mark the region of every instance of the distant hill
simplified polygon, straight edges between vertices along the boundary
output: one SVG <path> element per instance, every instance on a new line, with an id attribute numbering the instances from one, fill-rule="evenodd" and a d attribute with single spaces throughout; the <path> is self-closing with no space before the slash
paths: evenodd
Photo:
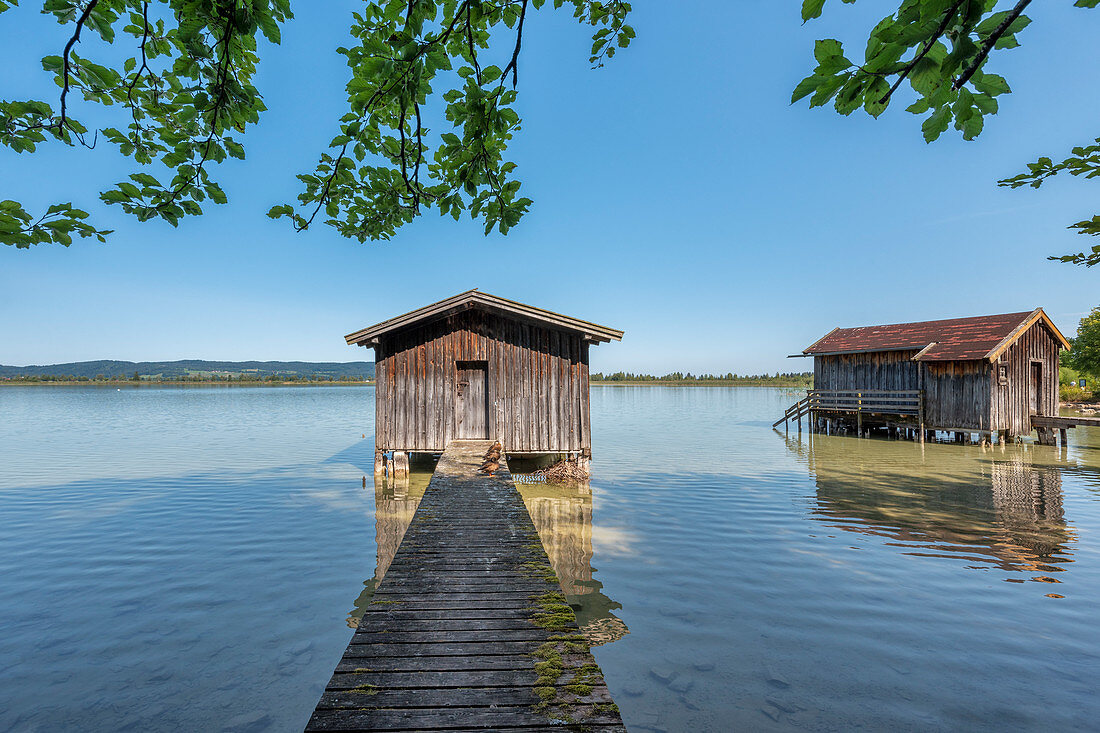
<path id="1" fill-rule="evenodd" d="M 45 365 L 15 366 L 0 365 L 0 379 L 7 378 L 40 376 L 88 378 L 103 377 L 132 377 L 135 372 L 145 378 L 174 379 L 186 377 L 241 376 L 261 378 L 278 375 L 304 377 L 317 376 L 327 378 L 374 378 L 375 363 L 362 361 L 341 363 L 321 362 L 244 361 L 240 362 L 224 361 L 186 360 L 162 362 L 139 362 L 107 360 Z"/>

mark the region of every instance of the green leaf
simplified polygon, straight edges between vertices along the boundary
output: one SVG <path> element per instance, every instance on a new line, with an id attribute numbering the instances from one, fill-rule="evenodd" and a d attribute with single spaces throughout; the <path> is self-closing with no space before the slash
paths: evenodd
<path id="1" fill-rule="evenodd" d="M 947 130 L 951 120 L 951 111 L 949 107 L 945 106 L 938 109 L 923 122 L 922 127 L 923 136 L 926 142 L 930 143 L 937 139 L 943 132 Z"/>
<path id="2" fill-rule="evenodd" d="M 825 0 L 803 0 L 801 12 L 803 22 L 807 21 L 811 19 L 820 17 Z"/>

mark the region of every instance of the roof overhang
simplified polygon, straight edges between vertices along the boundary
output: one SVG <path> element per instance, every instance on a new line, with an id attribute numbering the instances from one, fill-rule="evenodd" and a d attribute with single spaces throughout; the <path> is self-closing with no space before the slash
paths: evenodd
<path id="1" fill-rule="evenodd" d="M 376 347 L 382 338 L 390 334 L 476 308 L 551 328 L 581 334 L 586 341 L 596 344 L 622 340 L 622 331 L 496 296 L 473 289 L 349 334 L 345 338 L 347 343 L 368 347 Z"/>
<path id="2" fill-rule="evenodd" d="M 1006 314 L 1023 317 L 995 346 L 984 352 L 975 350 L 969 351 L 966 355 L 956 354 L 949 357 L 939 353 L 936 347 L 946 344 L 948 348 L 958 345 L 949 341 L 916 342 L 907 345 L 885 346 L 861 349 L 837 349 L 826 351 L 813 351 L 818 346 L 839 330 L 857 330 L 835 328 L 803 351 L 804 356 L 833 356 L 851 354 L 916 351 L 911 360 L 924 362 L 937 361 L 985 361 L 994 362 L 1029 329 L 1037 323 L 1042 322 L 1059 343 L 1060 347 L 1068 350 L 1071 345 L 1041 308 L 1037 308 L 1030 313 Z M 938 322 L 929 322 L 917 324 L 896 324 L 900 326 L 921 325 L 933 324 Z M 946 319 L 950 321 L 969 320 L 975 319 Z M 879 328 L 891 328 L 884 326 Z"/>
<path id="3" fill-rule="evenodd" d="M 992 362 L 996 361 L 1021 335 L 1038 322 L 1044 323 L 1058 341 L 1063 349 L 1069 350 L 1071 346 L 1069 342 L 1045 313 L 1042 308 L 1037 308 L 1009 334 L 982 358 Z"/>
<path id="4" fill-rule="evenodd" d="M 900 346 L 896 347 L 892 347 L 830 351 L 826 352 L 813 352 L 807 351 L 802 354 L 791 356 L 830 356 L 852 354 L 877 353 L 889 352 L 912 351 L 919 351 L 923 350 L 921 346 Z M 929 348 L 926 345 L 924 349 Z"/>

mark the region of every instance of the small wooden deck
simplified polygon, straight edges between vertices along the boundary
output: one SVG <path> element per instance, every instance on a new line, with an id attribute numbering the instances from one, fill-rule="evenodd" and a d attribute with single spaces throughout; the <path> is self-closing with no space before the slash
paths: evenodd
<path id="1" fill-rule="evenodd" d="M 1100 427 L 1100 417 L 1066 416 L 1044 416 L 1032 415 L 1031 420 L 1032 426 L 1036 428 L 1064 429 L 1076 427 Z"/>
<path id="2" fill-rule="evenodd" d="M 307 726 L 306 731 L 380 731 L 561 730 L 626 731 L 623 722 L 561 590 L 538 535 L 504 462 L 494 478 L 477 472 L 490 441 L 453 441 L 445 451 L 397 552 Z"/>
<path id="3" fill-rule="evenodd" d="M 1030 421 L 1038 436 L 1038 443 L 1046 445 L 1057 445 L 1056 431 L 1060 435 L 1062 447 L 1067 446 L 1067 429 L 1078 427 L 1100 427 L 1100 418 L 1075 416 L 1050 416 L 1032 415 Z"/>

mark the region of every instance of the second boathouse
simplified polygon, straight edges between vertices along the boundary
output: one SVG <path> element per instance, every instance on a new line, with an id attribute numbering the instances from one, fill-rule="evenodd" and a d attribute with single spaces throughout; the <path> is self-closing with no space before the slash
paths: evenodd
<path id="1" fill-rule="evenodd" d="M 985 439 L 1013 438 L 1031 434 L 1034 416 L 1057 416 L 1059 353 L 1070 345 L 1041 307 L 1029 312 L 852 328 L 836 328 L 805 349 L 801 355 L 814 358 L 814 389 L 784 417 L 788 420 L 809 415 L 813 429 L 854 428 L 861 433 L 873 428 L 920 431 L 912 436 L 923 439 L 927 431 L 948 431 L 962 434 L 979 433 Z"/>

